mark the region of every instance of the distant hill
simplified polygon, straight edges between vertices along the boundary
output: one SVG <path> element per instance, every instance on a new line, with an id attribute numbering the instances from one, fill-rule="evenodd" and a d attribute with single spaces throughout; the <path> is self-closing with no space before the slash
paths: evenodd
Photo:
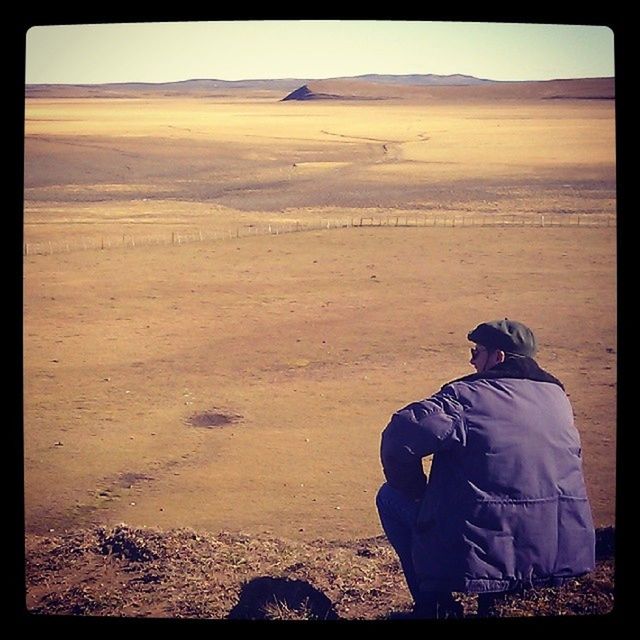
<path id="1" fill-rule="evenodd" d="M 265 79 L 230 81 L 215 79 L 193 79 L 189 80 L 164 83 L 116 83 L 94 84 L 27 84 L 25 88 L 25 94 L 27 98 L 45 97 L 50 98 L 79 97 L 107 97 L 120 98 L 144 96 L 187 96 L 192 95 L 197 97 L 222 96 L 241 91 L 262 91 L 286 93 L 305 83 L 305 79 Z"/>
<path id="2" fill-rule="evenodd" d="M 359 80 L 343 79 L 308 82 L 283 98 L 283 101 L 296 100 L 381 100 L 399 98 L 411 91 L 412 85 L 395 85 L 367 82 Z"/>
<path id="3" fill-rule="evenodd" d="M 315 80 L 295 78 L 275 79 L 252 79 L 232 81 L 216 79 L 194 79 L 164 83 L 51 84 L 26 84 L 24 93 L 27 98 L 69 98 L 92 97 L 117 98 L 152 97 L 230 97 L 251 94 L 279 100 L 316 100 L 320 99 L 353 100 L 426 99 L 430 100 L 489 99 L 538 99 L 542 98 L 611 99 L 615 97 L 614 78 L 569 79 L 563 80 L 506 82 L 458 74 L 448 75 L 423 74 L 395 75 L 368 74 L 359 76 Z"/>
<path id="4" fill-rule="evenodd" d="M 283 101 L 296 100 L 397 100 L 430 101 L 493 100 L 584 99 L 615 99 L 614 78 L 577 79 L 522 82 L 503 82 L 473 79 L 463 76 L 447 76 L 431 82 L 424 75 L 422 83 L 397 80 L 393 82 L 375 82 L 352 78 L 312 81 L 301 86 L 283 98 Z M 463 78 L 459 82 L 453 78 Z"/>
<path id="5" fill-rule="evenodd" d="M 499 82 L 499 81 L 478 78 L 473 76 L 458 74 L 447 75 L 425 74 L 391 75 L 368 74 L 347 78 L 335 78 L 338 79 L 355 79 L 379 83 L 405 85 L 474 85 L 486 83 Z"/>

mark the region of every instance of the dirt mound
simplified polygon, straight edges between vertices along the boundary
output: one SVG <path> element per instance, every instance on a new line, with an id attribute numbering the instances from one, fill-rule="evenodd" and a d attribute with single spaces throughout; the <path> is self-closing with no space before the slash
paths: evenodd
<path id="1" fill-rule="evenodd" d="M 26 580 L 27 606 L 30 613 L 130 617 L 297 620 L 328 619 L 382 620 L 399 618 L 410 609 L 410 601 L 397 559 L 383 536 L 339 543 L 322 540 L 304 543 L 263 536 L 257 537 L 225 532 L 203 535 L 187 529 L 165 531 L 132 528 L 123 524 L 111 529 L 100 528 L 46 537 L 27 536 L 26 544 Z M 503 617 L 515 617 L 607 614 L 614 609 L 614 560 L 610 554 L 614 533 L 612 528 L 598 531 L 598 566 L 592 574 L 572 581 L 560 588 L 539 589 L 520 598 L 505 599 L 497 613 Z M 455 594 L 467 617 L 475 617 L 477 604 L 474 596 Z"/>
<path id="2" fill-rule="evenodd" d="M 411 91 L 411 87 L 400 87 L 396 85 L 381 84 L 356 80 L 323 80 L 310 82 L 300 87 L 283 98 L 282 101 L 299 100 L 380 100 L 406 96 Z"/>
<path id="3" fill-rule="evenodd" d="M 406 93 L 406 89 L 401 88 L 397 91 L 393 85 L 385 85 L 359 81 L 348 81 L 337 80 L 333 81 L 318 81 L 304 85 L 284 97 L 282 101 L 298 100 L 377 100 L 393 98 Z"/>

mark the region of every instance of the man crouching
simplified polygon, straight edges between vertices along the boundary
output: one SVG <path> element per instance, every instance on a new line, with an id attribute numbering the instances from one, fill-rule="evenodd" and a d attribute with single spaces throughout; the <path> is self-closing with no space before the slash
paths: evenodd
<path id="1" fill-rule="evenodd" d="M 461 616 L 461 606 L 452 598 L 452 592 L 478 593 L 478 615 L 489 616 L 497 596 L 516 590 L 538 586 L 555 586 L 593 570 L 595 563 L 595 532 L 583 475 L 580 438 L 574 424 L 572 407 L 560 381 L 539 367 L 533 358 L 537 346 L 532 331 L 521 323 L 506 319 L 482 323 L 468 334 L 475 373 L 447 383 L 432 397 L 410 404 L 394 414 L 381 436 L 381 459 L 386 481 L 377 494 L 377 507 L 385 534 L 397 553 L 413 600 L 415 617 L 428 618 Z M 433 454 L 428 481 L 423 470 L 422 459 Z"/>

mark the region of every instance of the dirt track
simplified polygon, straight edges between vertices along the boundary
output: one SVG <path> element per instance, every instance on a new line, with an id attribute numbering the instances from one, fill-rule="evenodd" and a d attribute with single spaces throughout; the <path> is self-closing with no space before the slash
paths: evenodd
<path id="1" fill-rule="evenodd" d="M 379 434 L 393 409 L 436 390 L 446 380 L 469 372 L 466 332 L 479 321 L 507 315 L 532 325 L 541 343 L 540 362 L 566 383 L 583 439 L 586 475 L 598 525 L 615 522 L 616 246 L 615 228 L 543 228 L 367 229 L 362 228 L 191 244 L 25 257 L 25 489 L 27 530 L 37 532 L 97 523 L 274 533 L 285 537 L 344 539 L 380 534 L 372 502 L 381 478 L 378 456 Z M 144 226 L 148 233 L 190 228 L 220 228 L 285 217 L 315 218 L 338 210 L 348 218 L 366 207 L 430 211 L 614 213 L 613 116 L 610 105 L 566 104 L 429 110 L 411 107 L 283 105 L 245 104 L 152 103 L 143 113 L 135 103 L 34 102 L 28 106 L 25 240 L 127 233 Z M 322 130 L 403 142 L 392 160 L 385 159 L 380 142 L 340 139 L 322 134 Z M 194 416 L 205 413 L 233 418 L 225 427 L 193 426 Z"/>

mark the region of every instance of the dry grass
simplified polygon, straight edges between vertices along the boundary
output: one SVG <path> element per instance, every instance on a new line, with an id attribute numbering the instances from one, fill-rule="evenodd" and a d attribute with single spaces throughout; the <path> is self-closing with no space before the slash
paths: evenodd
<path id="1" fill-rule="evenodd" d="M 318 540 L 306 543 L 261 536 L 226 533 L 204 534 L 189 530 L 158 531 L 121 526 L 83 530 L 61 536 L 28 537 L 26 577 L 28 611 L 35 615 L 54 615 L 162 618 L 296 620 L 389 620 L 404 617 L 411 605 L 396 556 L 382 537 L 342 542 Z M 614 562 L 610 547 L 613 530 L 599 531 L 599 562 L 593 574 L 572 581 L 560 588 L 541 589 L 505 600 L 498 609 L 499 617 L 542 617 L 610 614 L 614 609 Z M 468 618 L 476 617 L 476 599 L 473 595 L 455 594 Z"/>

